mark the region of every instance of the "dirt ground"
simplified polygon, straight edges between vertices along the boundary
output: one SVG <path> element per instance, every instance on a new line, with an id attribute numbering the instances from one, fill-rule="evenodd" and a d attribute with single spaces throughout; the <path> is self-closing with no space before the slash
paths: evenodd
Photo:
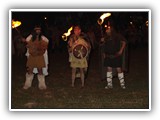
<path id="1" fill-rule="evenodd" d="M 108 90 L 104 89 L 105 85 L 107 84 L 106 81 L 101 81 L 100 76 L 98 50 L 96 49 L 91 53 L 89 67 L 88 72 L 88 76 L 85 82 L 85 87 L 81 89 L 81 82 L 78 78 L 75 82 L 75 86 L 73 89 L 71 86 L 71 69 L 69 65 L 68 58 L 68 54 L 66 50 L 62 51 L 57 50 L 49 53 L 49 74 L 46 79 L 47 90 L 42 91 L 38 89 L 38 82 L 36 74 L 31 88 L 27 90 L 23 90 L 22 88 L 24 84 L 25 80 L 25 75 L 26 71 L 25 68 L 26 58 L 25 56 L 21 57 L 17 57 L 16 55 L 12 56 L 12 61 L 11 94 L 11 109 L 149 109 L 149 67 L 148 59 L 149 61 L 148 51 L 148 47 L 140 47 L 138 48 L 129 50 L 129 71 L 125 75 L 126 89 L 122 90 L 120 87 L 118 78 L 116 76 L 113 80 L 113 89 Z"/>

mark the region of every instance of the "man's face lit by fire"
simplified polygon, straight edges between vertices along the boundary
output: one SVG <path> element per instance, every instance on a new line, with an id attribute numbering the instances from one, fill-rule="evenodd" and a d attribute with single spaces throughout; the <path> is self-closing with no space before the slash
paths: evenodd
<path id="1" fill-rule="evenodd" d="M 78 36 L 81 34 L 81 29 L 77 26 L 75 27 L 74 28 L 74 33 L 77 37 Z"/>
<path id="2" fill-rule="evenodd" d="M 40 29 L 37 29 L 36 32 L 37 35 L 40 35 L 41 31 Z"/>
<path id="3" fill-rule="evenodd" d="M 107 36 L 108 34 L 110 37 L 111 34 L 111 30 L 112 32 L 111 28 L 112 30 L 111 26 L 108 26 L 106 29 Z"/>

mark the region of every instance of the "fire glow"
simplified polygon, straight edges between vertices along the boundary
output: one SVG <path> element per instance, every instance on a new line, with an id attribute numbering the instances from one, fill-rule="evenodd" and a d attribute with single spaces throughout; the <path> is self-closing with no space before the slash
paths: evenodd
<path id="1" fill-rule="evenodd" d="M 68 36 L 70 35 L 73 28 L 74 27 L 70 27 L 68 30 L 68 32 L 63 34 L 62 37 L 63 40 L 66 41 Z"/>
<path id="2" fill-rule="evenodd" d="M 16 21 L 12 20 L 12 28 L 15 28 L 21 25 L 21 22 L 20 21 Z"/>
<path id="3" fill-rule="evenodd" d="M 101 15 L 97 22 L 98 22 L 99 25 L 102 25 L 104 21 L 104 19 L 112 15 L 110 14 L 112 13 L 103 13 L 105 14 Z"/>

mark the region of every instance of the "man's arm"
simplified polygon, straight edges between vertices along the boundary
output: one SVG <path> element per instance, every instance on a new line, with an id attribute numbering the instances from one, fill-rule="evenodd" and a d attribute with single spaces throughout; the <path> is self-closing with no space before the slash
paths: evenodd
<path id="1" fill-rule="evenodd" d="M 126 42 L 125 41 L 121 41 L 121 47 L 119 51 L 117 52 L 116 56 L 118 56 L 122 55 L 123 52 L 126 46 Z"/>

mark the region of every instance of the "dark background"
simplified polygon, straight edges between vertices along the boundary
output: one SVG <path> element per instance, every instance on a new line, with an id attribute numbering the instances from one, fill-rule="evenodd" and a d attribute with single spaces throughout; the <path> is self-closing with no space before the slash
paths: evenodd
<path id="1" fill-rule="evenodd" d="M 85 32 L 86 29 L 87 31 L 87 27 L 94 26 L 98 25 L 97 24 L 97 21 L 102 14 L 105 13 L 106 13 L 106 11 L 102 12 L 103 11 L 99 12 L 40 12 L 42 11 L 36 12 L 26 12 L 22 11 L 24 12 L 12 12 L 12 19 L 16 21 L 17 20 L 21 21 L 22 23 L 22 25 L 18 28 L 24 30 L 31 30 L 33 29 L 35 25 L 39 24 L 40 25 L 45 29 L 47 27 L 57 26 L 65 31 L 71 26 L 75 24 L 80 24 Z M 148 19 L 148 12 L 111 12 L 112 15 L 104 21 L 104 25 L 106 21 L 107 22 L 108 19 L 112 19 L 115 23 L 118 28 L 121 29 L 126 29 L 130 21 L 131 21 L 136 25 L 134 26 L 139 27 L 143 25 Z M 43 19 L 46 17 L 48 19 Z"/>

